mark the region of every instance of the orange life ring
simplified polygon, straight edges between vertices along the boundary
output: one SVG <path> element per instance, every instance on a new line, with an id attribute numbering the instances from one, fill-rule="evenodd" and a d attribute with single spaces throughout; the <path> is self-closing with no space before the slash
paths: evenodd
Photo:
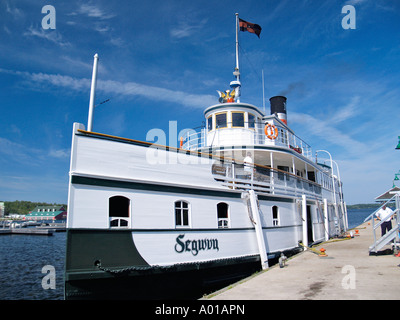
<path id="1" fill-rule="evenodd" d="M 180 137 L 180 148 L 182 148 L 183 144 L 183 137 Z"/>
<path id="2" fill-rule="evenodd" d="M 268 123 L 265 127 L 264 130 L 265 134 L 269 139 L 273 140 L 277 138 L 278 134 L 278 130 L 276 126 Z"/>

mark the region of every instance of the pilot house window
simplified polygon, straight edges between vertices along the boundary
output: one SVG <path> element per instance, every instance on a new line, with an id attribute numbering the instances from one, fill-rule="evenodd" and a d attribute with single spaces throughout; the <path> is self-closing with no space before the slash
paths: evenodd
<path id="1" fill-rule="evenodd" d="M 114 196 L 109 198 L 109 219 L 110 227 L 129 227 L 130 205 L 130 199 L 123 196 Z"/>
<path id="2" fill-rule="evenodd" d="M 208 131 L 214 130 L 213 129 L 213 118 L 211 115 L 207 120 L 207 125 Z"/>
<path id="3" fill-rule="evenodd" d="M 240 112 L 232 112 L 232 127 L 244 127 L 244 113 Z"/>
<path id="4" fill-rule="evenodd" d="M 216 114 L 216 127 L 217 129 L 222 128 L 226 128 L 227 126 L 227 112 L 223 113 Z"/>
<path id="5" fill-rule="evenodd" d="M 255 128 L 255 116 L 249 113 L 248 116 L 248 128 Z"/>

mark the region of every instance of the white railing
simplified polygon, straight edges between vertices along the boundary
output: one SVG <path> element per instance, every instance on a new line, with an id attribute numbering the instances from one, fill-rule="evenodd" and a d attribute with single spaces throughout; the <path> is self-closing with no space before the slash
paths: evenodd
<path id="1" fill-rule="evenodd" d="M 313 199 L 322 200 L 322 186 L 314 182 L 277 169 L 270 168 L 265 166 L 261 166 L 255 165 L 249 172 L 247 167 L 243 164 L 233 163 L 224 163 L 218 162 L 212 165 L 212 173 L 215 180 L 220 181 L 223 185 L 233 189 L 238 189 L 247 190 L 251 189 L 263 193 L 299 197 L 305 194 Z"/>
<path id="2" fill-rule="evenodd" d="M 206 147 L 230 145 L 237 146 L 249 145 L 276 146 L 285 147 L 294 150 L 299 153 L 312 160 L 312 150 L 310 146 L 300 138 L 283 127 L 277 126 L 278 132 L 277 138 L 272 140 L 267 137 L 264 132 L 264 123 L 257 123 L 254 129 L 240 128 L 225 128 L 209 131 L 205 128 L 204 128 L 199 132 L 192 130 L 187 131 L 183 138 L 183 143 L 182 148 L 186 150 L 197 150 Z M 240 130 L 246 132 L 246 136 L 236 134 Z"/>
<path id="3" fill-rule="evenodd" d="M 399 243 L 400 216 L 400 194 L 396 193 L 393 197 L 384 203 L 376 210 L 366 218 L 365 218 L 364 222 L 365 222 L 371 219 L 372 223 L 372 227 L 374 238 L 374 243 L 368 248 L 371 253 L 372 251 L 376 252 L 391 241 L 394 240 L 394 250 L 397 250 L 396 243 Z M 394 203 L 396 208 L 386 219 L 382 220 L 375 224 L 375 216 L 378 212 L 383 206 L 387 206 L 390 203 Z M 395 222 L 391 230 L 384 235 L 379 238 L 376 235 L 376 231 L 387 219 L 389 217 L 391 222 L 392 218 Z"/>

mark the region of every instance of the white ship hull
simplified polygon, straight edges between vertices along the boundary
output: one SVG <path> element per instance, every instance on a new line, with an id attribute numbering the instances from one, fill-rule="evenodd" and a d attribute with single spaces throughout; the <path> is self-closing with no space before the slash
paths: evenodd
<path id="1" fill-rule="evenodd" d="M 268 264 L 267 260 L 278 256 L 283 252 L 300 250 L 299 242 L 307 243 L 320 242 L 345 230 L 345 217 L 339 203 L 334 204 L 332 192 L 300 178 L 292 183 L 285 178 L 285 185 L 258 180 L 254 176 L 250 182 L 231 175 L 222 176 L 213 170 L 220 157 L 210 154 L 153 145 L 143 142 L 86 132 L 83 125 L 74 125 L 71 161 L 67 229 L 66 298 L 130 298 L 153 298 L 174 297 L 170 289 L 166 290 L 167 282 L 183 295 L 195 286 L 211 288 L 218 283 L 222 284 L 247 275 Z M 251 207 L 249 199 L 249 190 L 256 190 L 258 211 Z M 226 218 L 219 217 L 218 206 L 222 202 L 227 211 Z M 178 224 L 176 215 L 182 212 L 186 215 L 182 224 Z M 286 153 L 305 161 L 302 157 L 289 149 Z M 280 149 L 271 147 L 268 152 L 282 153 Z M 186 279 L 182 284 L 176 286 L 176 279 Z M 176 207 L 184 203 L 187 208 Z"/>

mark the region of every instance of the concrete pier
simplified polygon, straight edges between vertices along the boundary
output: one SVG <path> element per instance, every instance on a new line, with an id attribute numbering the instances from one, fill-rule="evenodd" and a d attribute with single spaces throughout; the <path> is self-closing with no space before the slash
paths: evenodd
<path id="1" fill-rule="evenodd" d="M 387 299 L 400 300 L 400 258 L 390 254 L 383 254 L 391 248 L 390 244 L 383 248 L 378 255 L 369 255 L 369 247 L 373 242 L 373 235 L 372 226 L 365 223 L 357 228 L 360 235 L 348 240 L 326 242 L 313 248 L 317 250 L 323 247 L 326 251 L 327 257 L 320 257 L 312 251 L 308 250 L 297 255 L 286 261 L 285 267 L 281 268 L 277 265 L 203 298 L 214 300 L 323 300 L 327 299 L 340 300 L 358 300 L 363 299 L 374 300 Z M 378 237 L 380 236 L 380 229 L 375 231 Z"/>

